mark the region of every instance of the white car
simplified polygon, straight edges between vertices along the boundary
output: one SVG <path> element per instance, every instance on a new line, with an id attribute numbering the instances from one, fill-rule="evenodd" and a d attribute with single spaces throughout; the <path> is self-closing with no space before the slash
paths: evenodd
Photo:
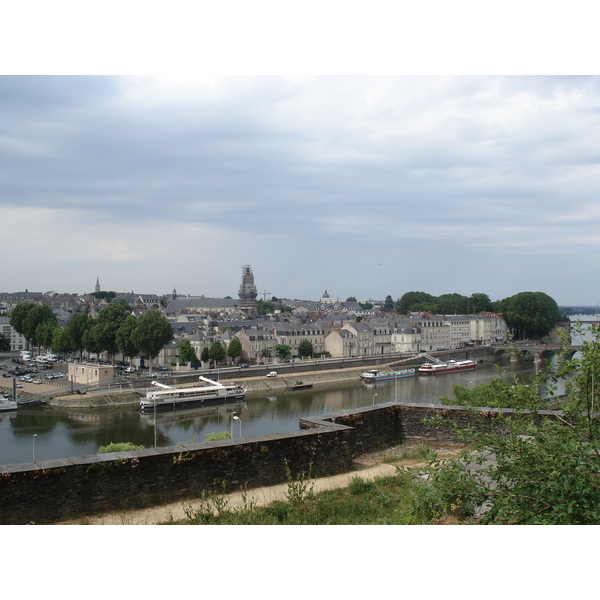
<path id="1" fill-rule="evenodd" d="M 267 373 L 266 377 L 275 377 L 277 376 L 277 372 L 276 371 L 272 371 L 268 373 Z"/>

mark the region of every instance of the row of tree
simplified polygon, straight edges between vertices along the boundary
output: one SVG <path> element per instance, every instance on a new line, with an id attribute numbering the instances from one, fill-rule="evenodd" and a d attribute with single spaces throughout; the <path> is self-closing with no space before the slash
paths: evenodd
<path id="1" fill-rule="evenodd" d="M 478 314 L 484 312 L 490 312 L 501 313 L 507 325 L 513 332 L 515 339 L 521 339 L 531 337 L 543 337 L 551 331 L 559 320 L 561 315 L 557 303 L 549 296 L 542 292 L 522 292 L 499 301 L 492 302 L 487 294 L 475 293 L 468 297 L 456 293 L 443 295 L 436 297 L 424 292 L 412 291 L 404 294 L 396 303 L 394 307 L 395 311 L 401 314 L 407 314 L 411 312 L 430 312 L 434 314 Z"/>
<path id="2" fill-rule="evenodd" d="M 10 313 L 10 324 L 16 331 L 24 336 L 30 348 L 40 348 L 49 349 L 58 354 L 78 353 L 82 355 L 84 351 L 95 354 L 106 353 L 112 359 L 117 352 L 130 359 L 137 356 L 153 359 L 159 354 L 163 347 L 173 339 L 173 329 L 167 320 L 157 311 L 151 311 L 140 317 L 133 316 L 131 308 L 123 301 L 116 301 L 109 304 L 98 312 L 98 316 L 94 318 L 85 313 L 75 313 L 64 327 L 59 326 L 56 316 L 49 307 L 27 302 L 19 303 Z"/>

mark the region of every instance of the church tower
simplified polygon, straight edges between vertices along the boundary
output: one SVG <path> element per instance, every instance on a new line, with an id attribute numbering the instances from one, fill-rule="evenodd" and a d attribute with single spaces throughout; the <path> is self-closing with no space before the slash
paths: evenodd
<path id="1" fill-rule="evenodd" d="M 240 310 L 241 310 L 250 314 L 255 314 L 257 305 L 256 300 L 258 294 L 256 286 L 254 283 L 254 278 L 250 264 L 242 267 L 242 281 L 238 293 L 240 300 Z"/>
<path id="2" fill-rule="evenodd" d="M 97 276 L 97 279 L 95 287 L 95 293 L 97 293 L 101 291 L 100 282 L 99 284 L 99 279 Z"/>

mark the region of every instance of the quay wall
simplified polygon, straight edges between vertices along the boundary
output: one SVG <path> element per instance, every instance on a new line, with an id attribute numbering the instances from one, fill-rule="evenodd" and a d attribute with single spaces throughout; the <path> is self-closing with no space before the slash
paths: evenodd
<path id="1" fill-rule="evenodd" d="M 435 407 L 391 402 L 301 420 L 299 432 L 209 443 L 183 444 L 170 447 L 69 458 L 4 466 L 0 470 L 0 524 L 52 523 L 110 511 L 133 509 L 192 499 L 205 492 L 221 493 L 283 483 L 302 474 L 318 477 L 352 471 L 354 459 L 362 454 L 391 446 L 410 438 L 455 443 L 452 428 L 434 428 L 422 423 L 425 417 L 441 414 L 455 421 L 458 426 L 470 423 L 471 415 L 462 407 L 440 406 Z"/>

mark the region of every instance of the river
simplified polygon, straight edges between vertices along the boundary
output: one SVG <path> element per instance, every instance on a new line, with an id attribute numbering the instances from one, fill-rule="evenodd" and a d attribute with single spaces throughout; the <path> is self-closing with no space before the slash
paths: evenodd
<path id="1" fill-rule="evenodd" d="M 146 447 L 174 445 L 187 442 L 203 442 L 209 432 L 229 431 L 235 438 L 294 432 L 299 430 L 299 419 L 392 401 L 432 404 L 440 404 L 439 397 L 446 395 L 452 398 L 452 389 L 455 384 L 466 386 L 488 382 L 496 373 L 492 363 L 481 363 L 475 371 L 443 375 L 433 377 L 423 376 L 369 385 L 357 381 L 299 391 L 284 391 L 274 395 L 248 395 L 244 402 L 211 407 L 184 408 L 166 412 L 160 411 L 156 416 L 156 428 L 153 414 L 141 414 L 138 409 L 59 409 L 48 406 L 22 407 L 15 413 L 0 413 L 0 465 L 5 465 L 70 457 L 96 454 L 99 447 L 114 442 L 129 442 Z M 532 360 L 515 363 L 506 360 L 497 364 L 507 372 L 528 381 L 537 370 Z M 232 420 L 233 413 L 240 419 Z"/>

